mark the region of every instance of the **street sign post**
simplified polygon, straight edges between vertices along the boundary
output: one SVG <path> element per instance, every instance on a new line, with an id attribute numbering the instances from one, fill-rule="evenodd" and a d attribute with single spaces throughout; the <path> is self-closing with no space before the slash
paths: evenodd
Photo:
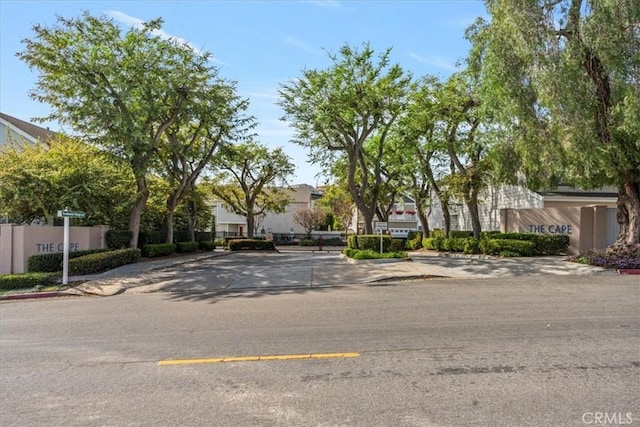
<path id="1" fill-rule="evenodd" d="M 386 231 L 388 228 L 388 223 L 386 222 L 378 222 L 376 225 L 376 229 L 380 234 L 380 254 L 384 253 L 383 252 L 383 231 Z"/>
<path id="2" fill-rule="evenodd" d="M 62 217 L 64 219 L 63 244 L 63 271 L 62 284 L 67 286 L 68 282 L 68 272 L 69 250 L 69 245 L 70 241 L 69 236 L 69 218 L 85 218 L 85 212 L 81 211 L 70 211 L 66 209 L 64 210 L 58 210 L 58 217 Z"/>

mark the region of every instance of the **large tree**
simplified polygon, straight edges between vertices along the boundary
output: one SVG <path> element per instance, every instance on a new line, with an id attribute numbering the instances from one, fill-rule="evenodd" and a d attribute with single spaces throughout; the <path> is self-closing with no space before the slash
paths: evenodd
<path id="1" fill-rule="evenodd" d="M 85 141 L 94 143 L 125 160 L 129 165 L 135 178 L 136 198 L 130 213 L 129 228 L 134 234 L 130 245 L 136 248 L 141 217 L 149 195 L 147 176 L 152 165 L 157 161 L 162 139 L 166 131 L 189 105 L 199 87 L 216 73 L 209 63 L 209 54 L 196 52 L 188 46 L 174 39 L 163 38 L 158 34 L 163 20 L 150 21 L 139 28 L 132 28 L 124 32 L 114 21 L 104 16 L 96 17 L 85 12 L 82 16 L 70 19 L 59 17 L 55 26 L 34 25 L 34 38 L 24 40 L 25 50 L 16 55 L 40 74 L 35 88 L 31 93 L 31 98 L 52 106 L 52 113 L 43 120 L 55 120 L 67 125 Z"/>
<path id="2" fill-rule="evenodd" d="M 215 174 L 213 178 L 212 193 L 234 213 L 246 217 L 248 238 L 253 238 L 255 218 L 267 212 L 281 213 L 289 203 L 287 192 L 285 188 L 288 179 L 293 173 L 296 167 L 280 147 L 270 150 L 265 146 L 253 141 L 233 145 L 227 145 L 221 148 L 219 154 L 212 160 L 212 168 Z"/>
<path id="3" fill-rule="evenodd" d="M 580 186 L 593 188 L 608 184 L 618 187 L 618 218 L 620 233 L 614 245 L 615 249 L 640 245 L 640 3 L 634 0 L 488 0 L 486 4 L 491 17 L 491 22 L 478 21 L 467 33 L 473 44 L 469 65 L 480 75 L 484 90 L 483 99 L 492 105 L 496 115 L 510 132 L 510 147 L 503 152 L 517 155 L 517 165 L 529 178 L 557 174 Z"/>
<path id="4" fill-rule="evenodd" d="M 177 207 L 189 193 L 193 191 L 197 180 L 201 173 L 209 164 L 216 150 L 223 144 L 246 138 L 246 131 L 255 124 L 251 117 L 244 115 L 249 102 L 238 97 L 233 83 L 220 80 L 215 82 L 206 82 L 195 92 L 191 104 L 166 131 L 165 145 L 161 151 L 166 178 L 170 186 L 170 191 L 166 201 L 166 211 L 164 223 L 167 243 L 173 243 L 174 213 Z"/>
<path id="5" fill-rule="evenodd" d="M 365 233 L 373 233 L 372 222 L 378 206 L 378 198 L 383 180 L 381 166 L 387 134 L 403 111 L 411 84 L 411 76 L 398 65 L 390 63 L 390 48 L 376 58 L 374 50 L 366 43 L 360 51 L 345 44 L 336 55 L 330 55 L 332 66 L 323 70 L 304 70 L 301 77 L 281 86 L 279 104 L 285 111 L 285 118 L 295 130 L 294 142 L 310 149 L 312 161 L 325 164 L 342 155 L 347 158 L 347 180 L 352 199 L 363 216 Z M 377 138 L 376 150 L 367 151 L 367 145 L 373 138 Z"/>
<path id="6" fill-rule="evenodd" d="M 11 143 L 0 147 L 0 215 L 20 223 L 28 223 L 39 221 L 52 225 L 57 211 L 66 207 L 86 211 L 86 218 L 80 221 L 85 225 L 108 224 L 116 228 L 126 225 L 126 215 L 135 195 L 131 185 L 134 179 L 127 166 L 95 148 L 76 140 L 60 136 L 54 140 L 50 140 L 48 145 Z"/>

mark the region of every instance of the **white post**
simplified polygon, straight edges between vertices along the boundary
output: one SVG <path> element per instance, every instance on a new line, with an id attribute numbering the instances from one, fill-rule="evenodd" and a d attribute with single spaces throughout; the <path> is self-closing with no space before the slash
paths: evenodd
<path id="1" fill-rule="evenodd" d="M 380 254 L 384 253 L 383 252 L 383 232 L 384 231 L 380 230 Z"/>
<path id="2" fill-rule="evenodd" d="M 63 271 L 62 284 L 67 286 L 68 282 L 68 272 L 69 250 L 70 245 L 69 240 L 69 217 L 65 215 L 64 220 L 64 226 L 63 249 Z"/>

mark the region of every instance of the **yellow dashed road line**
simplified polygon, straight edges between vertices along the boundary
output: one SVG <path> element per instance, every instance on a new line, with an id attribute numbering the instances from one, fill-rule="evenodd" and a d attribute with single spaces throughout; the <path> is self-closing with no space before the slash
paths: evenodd
<path id="1" fill-rule="evenodd" d="M 286 360 L 316 359 L 339 358 L 352 358 L 359 357 L 360 353 L 351 352 L 346 353 L 333 353 L 311 354 L 272 355 L 233 357 L 195 359 L 169 360 L 163 360 L 158 362 L 159 366 L 172 365 L 200 364 L 211 363 L 225 363 L 236 362 L 259 361 Z"/>

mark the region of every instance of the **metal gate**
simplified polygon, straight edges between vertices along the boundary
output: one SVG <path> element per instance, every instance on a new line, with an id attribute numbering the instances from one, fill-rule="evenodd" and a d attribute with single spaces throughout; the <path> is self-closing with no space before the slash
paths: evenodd
<path id="1" fill-rule="evenodd" d="M 619 225 L 617 221 L 617 208 L 607 208 L 607 246 L 613 244 L 617 238 L 620 230 Z"/>

